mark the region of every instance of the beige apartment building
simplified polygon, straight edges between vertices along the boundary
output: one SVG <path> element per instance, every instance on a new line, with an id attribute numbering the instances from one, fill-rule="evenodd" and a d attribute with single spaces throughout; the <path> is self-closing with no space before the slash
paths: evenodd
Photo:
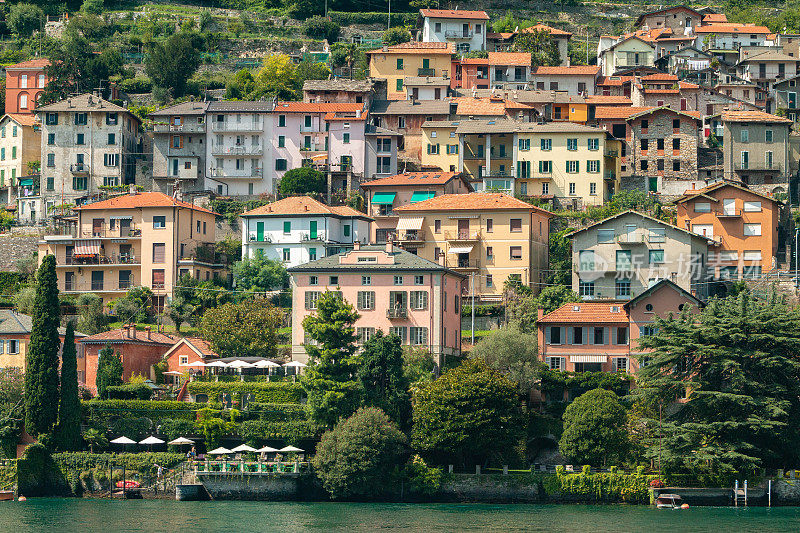
<path id="1" fill-rule="evenodd" d="M 396 231 L 397 244 L 425 259 L 437 262 L 469 277 L 464 291 L 474 290 L 476 296 L 485 301 L 495 301 L 501 299 L 506 281 L 516 281 L 537 291 L 545 280 L 549 261 L 548 246 L 550 213 L 502 193 L 472 193 L 468 194 L 446 194 L 396 208 L 395 212 L 398 216 Z"/>
<path id="2" fill-rule="evenodd" d="M 69 294 L 92 292 L 100 295 L 105 303 L 124 294 L 130 288 L 140 286 L 150 287 L 156 297 L 155 308 L 162 309 L 180 276 L 187 274 L 202 280 L 209 280 L 223 272 L 224 268 L 215 258 L 215 214 L 210 210 L 178 200 L 159 192 L 134 192 L 78 207 L 75 227 L 67 234 L 45 236 L 39 244 L 39 260 L 49 253 L 55 255 L 59 290 Z"/>

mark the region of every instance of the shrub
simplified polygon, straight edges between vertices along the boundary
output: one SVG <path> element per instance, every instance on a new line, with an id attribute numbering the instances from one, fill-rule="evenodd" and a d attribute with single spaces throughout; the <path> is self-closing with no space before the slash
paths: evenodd
<path id="1" fill-rule="evenodd" d="M 303 31 L 309 38 L 323 40 L 321 39 L 326 39 L 330 42 L 334 41 L 338 38 L 341 28 L 338 24 L 322 16 L 314 16 L 306 20 L 303 25 Z"/>
<path id="2" fill-rule="evenodd" d="M 293 404 L 300 403 L 303 391 L 302 387 L 299 383 L 285 382 L 200 382 L 194 381 L 189 383 L 188 390 L 192 395 L 205 394 L 212 400 L 218 399 L 220 393 L 229 393 L 240 399 L 242 393 L 248 392 L 253 394 L 255 402 L 264 403 L 284 404 L 288 403 Z"/>

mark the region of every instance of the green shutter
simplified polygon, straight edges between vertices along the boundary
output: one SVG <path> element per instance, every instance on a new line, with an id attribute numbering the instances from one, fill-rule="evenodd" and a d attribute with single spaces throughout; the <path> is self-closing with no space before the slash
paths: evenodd
<path id="1" fill-rule="evenodd" d="M 262 242 L 264 241 L 264 222 L 257 222 L 257 241 Z"/>

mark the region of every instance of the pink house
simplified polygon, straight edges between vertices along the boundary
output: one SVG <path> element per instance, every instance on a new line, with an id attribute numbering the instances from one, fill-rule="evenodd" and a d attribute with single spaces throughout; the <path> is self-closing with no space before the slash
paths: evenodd
<path id="1" fill-rule="evenodd" d="M 383 246 L 355 244 L 354 250 L 290 268 L 293 301 L 292 312 L 292 359 L 303 362 L 308 361 L 304 343 L 309 342 L 301 325 L 304 318 L 315 312 L 317 299 L 326 291 L 336 291 L 356 308 L 360 316 L 355 326 L 359 344 L 366 342 L 378 330 L 398 335 L 404 345 L 424 348 L 430 351 L 440 366 L 448 355 L 459 355 L 461 346 L 461 297 L 465 276 L 393 246 L 391 242 Z"/>
<path id="2" fill-rule="evenodd" d="M 688 304 L 695 311 L 705 304 L 671 281 L 662 279 L 635 298 L 627 301 L 594 301 L 565 304 L 545 316 L 540 308 L 537 322 L 539 358 L 553 370 L 580 372 L 590 371 L 635 372 L 639 365 L 636 357 L 646 353 L 639 349 L 638 341 L 641 337 L 655 334 L 657 330 L 654 324 L 656 317 L 666 318 L 670 314 L 677 315 Z"/>

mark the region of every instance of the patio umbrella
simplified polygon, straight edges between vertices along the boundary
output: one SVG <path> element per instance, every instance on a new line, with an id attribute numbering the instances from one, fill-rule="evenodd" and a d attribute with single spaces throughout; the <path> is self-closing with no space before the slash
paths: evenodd
<path id="1" fill-rule="evenodd" d="M 257 452 L 262 453 L 275 453 L 279 451 L 280 450 L 267 446 L 265 446 L 257 450 Z"/>
<path id="2" fill-rule="evenodd" d="M 115 444 L 125 445 L 136 444 L 136 441 L 133 440 L 124 436 L 122 436 L 110 441 L 110 443 Z"/>
<path id="3" fill-rule="evenodd" d="M 287 453 L 296 452 L 294 453 L 303 452 L 305 451 L 303 450 L 293 446 L 287 446 L 277 451 Z"/>
<path id="4" fill-rule="evenodd" d="M 231 451 L 236 453 L 245 452 L 257 452 L 257 450 L 249 445 L 243 444 L 232 449 Z"/>
<path id="5" fill-rule="evenodd" d="M 222 447 L 219 447 L 209 452 L 206 453 L 209 455 L 225 455 L 233 453 L 232 451 L 226 448 Z"/>
<path id="6" fill-rule="evenodd" d="M 170 445 L 193 445 L 194 441 L 184 437 L 179 437 L 167 443 Z"/>
<path id="7" fill-rule="evenodd" d="M 246 368 L 252 368 L 254 365 L 250 363 L 243 361 L 239 360 L 235 360 L 228 364 L 228 368 L 233 368 L 237 369 Z"/>

